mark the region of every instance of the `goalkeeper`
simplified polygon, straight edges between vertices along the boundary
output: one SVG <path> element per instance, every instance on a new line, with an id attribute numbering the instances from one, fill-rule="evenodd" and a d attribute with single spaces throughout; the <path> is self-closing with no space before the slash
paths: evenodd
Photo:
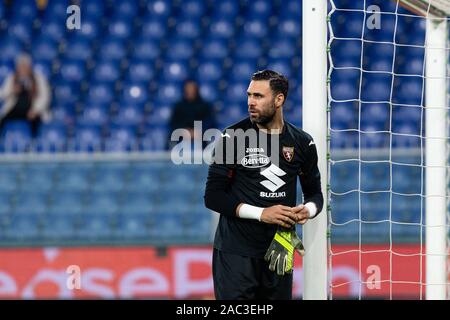
<path id="1" fill-rule="evenodd" d="M 206 207 L 221 214 L 215 236 L 212 265 L 215 299 L 292 299 L 292 272 L 294 249 L 303 254 L 303 247 L 295 232 L 295 224 L 305 224 L 308 219 L 314 218 L 321 210 L 323 205 L 323 197 L 321 192 L 320 175 L 317 165 L 317 151 L 311 136 L 283 119 L 282 109 L 288 93 L 288 80 L 282 75 L 269 69 L 254 73 L 247 91 L 249 116 L 225 130 L 215 147 L 213 161 L 209 169 L 204 198 Z M 296 205 L 297 177 L 299 177 L 304 197 L 304 203 Z M 257 139 L 243 139 L 241 135 L 250 137 L 256 131 Z"/>

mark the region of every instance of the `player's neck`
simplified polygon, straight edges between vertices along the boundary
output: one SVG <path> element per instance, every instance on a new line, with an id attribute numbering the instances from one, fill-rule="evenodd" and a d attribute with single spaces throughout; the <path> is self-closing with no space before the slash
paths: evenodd
<path id="1" fill-rule="evenodd" d="M 257 124 L 258 128 L 262 131 L 266 133 L 273 134 L 281 134 L 284 126 L 284 120 L 282 115 L 280 116 L 275 115 L 273 119 L 268 123 L 263 125 L 261 124 Z"/>

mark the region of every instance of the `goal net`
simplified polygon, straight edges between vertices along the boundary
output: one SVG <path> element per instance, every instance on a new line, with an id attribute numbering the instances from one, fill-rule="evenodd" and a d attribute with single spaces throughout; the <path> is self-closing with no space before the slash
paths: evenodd
<path id="1" fill-rule="evenodd" d="M 329 0 L 328 17 L 328 141 L 328 239 L 329 297 L 381 298 L 448 299 L 449 276 L 448 271 L 448 195 L 449 142 L 448 109 L 448 17 L 450 13 L 450 0 L 409 0 L 373 1 Z"/>

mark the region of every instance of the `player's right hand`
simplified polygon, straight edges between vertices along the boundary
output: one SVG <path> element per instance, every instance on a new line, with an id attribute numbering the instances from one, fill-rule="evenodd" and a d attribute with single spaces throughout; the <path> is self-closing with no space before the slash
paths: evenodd
<path id="1" fill-rule="evenodd" d="M 277 224 L 283 227 L 288 228 L 292 227 L 296 223 L 296 219 L 295 215 L 292 211 L 291 207 L 280 205 L 276 205 L 264 209 L 261 215 L 261 221 L 270 224 Z"/>

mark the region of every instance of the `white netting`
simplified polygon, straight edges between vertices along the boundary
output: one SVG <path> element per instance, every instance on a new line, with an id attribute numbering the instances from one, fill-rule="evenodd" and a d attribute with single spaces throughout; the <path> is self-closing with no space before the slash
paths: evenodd
<path id="1" fill-rule="evenodd" d="M 426 99 L 425 92 L 427 81 L 447 79 L 449 75 L 426 77 L 426 66 L 427 20 L 431 19 L 431 6 L 423 16 L 404 8 L 398 1 L 368 1 L 330 0 L 328 20 L 329 32 L 329 169 L 329 228 L 330 234 L 329 249 L 330 297 L 351 296 L 361 299 L 371 297 L 424 299 L 426 291 L 426 210 L 427 194 L 425 188 L 427 167 L 426 146 L 434 141 L 444 141 L 448 143 L 449 134 L 447 129 L 444 137 L 426 137 Z M 448 103 L 432 108 L 448 112 Z M 447 170 L 449 165 L 448 161 L 437 169 Z M 437 23 L 448 18 L 432 16 Z M 448 209 L 443 225 L 448 229 Z M 448 200 L 448 192 L 439 196 L 444 200 Z M 442 49 L 448 54 L 449 47 L 445 45 Z M 450 285 L 447 277 L 443 285 Z M 447 0 L 439 2 L 447 6 Z M 448 248 L 445 254 L 448 261 Z"/>

